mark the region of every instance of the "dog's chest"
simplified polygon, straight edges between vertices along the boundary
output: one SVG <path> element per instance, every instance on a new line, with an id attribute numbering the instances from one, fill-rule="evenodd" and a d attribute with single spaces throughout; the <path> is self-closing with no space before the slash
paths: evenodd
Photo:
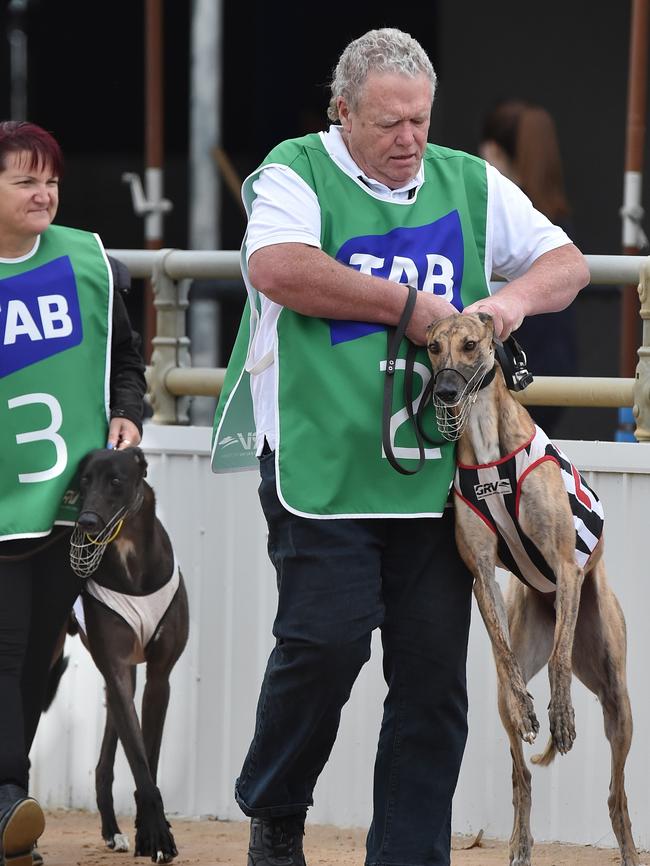
<path id="1" fill-rule="evenodd" d="M 467 428 L 459 447 L 459 458 L 461 462 L 485 465 L 498 460 L 501 456 L 499 444 L 498 426 L 495 412 L 493 407 L 478 400 L 469 417 Z"/>
<path id="2" fill-rule="evenodd" d="M 131 539 L 118 537 L 113 543 L 115 553 L 121 566 L 124 570 L 126 578 L 130 581 L 133 579 L 128 560 L 135 561 L 136 553 L 136 548 L 134 543 Z"/>
<path id="3" fill-rule="evenodd" d="M 135 639 L 134 654 L 130 662 L 135 664 L 145 662 L 145 650 L 150 641 L 156 637 L 164 617 L 178 590 L 180 583 L 180 571 L 175 561 L 173 572 L 163 586 L 154 592 L 144 595 L 133 595 L 111 589 L 97 582 L 91 578 L 87 579 L 83 595 L 92 597 L 121 618 L 132 629 Z M 75 609 L 81 627 L 85 632 L 85 619 L 82 609 Z"/>

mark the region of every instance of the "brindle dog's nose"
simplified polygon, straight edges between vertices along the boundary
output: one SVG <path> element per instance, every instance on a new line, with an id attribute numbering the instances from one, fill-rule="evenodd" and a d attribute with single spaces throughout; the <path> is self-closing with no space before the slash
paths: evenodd
<path id="1" fill-rule="evenodd" d="M 102 530 L 104 526 L 104 522 L 95 512 L 89 511 L 84 511 L 80 513 L 76 523 L 88 534 L 95 534 Z"/>
<path id="2" fill-rule="evenodd" d="M 434 390 L 435 396 L 443 402 L 448 404 L 452 404 L 458 400 L 460 382 L 460 378 L 456 372 L 452 370 L 444 370 L 439 373 L 436 379 Z"/>
<path id="3" fill-rule="evenodd" d="M 435 395 L 443 402 L 449 404 L 456 402 L 457 396 L 457 389 L 444 385 L 435 388 Z"/>

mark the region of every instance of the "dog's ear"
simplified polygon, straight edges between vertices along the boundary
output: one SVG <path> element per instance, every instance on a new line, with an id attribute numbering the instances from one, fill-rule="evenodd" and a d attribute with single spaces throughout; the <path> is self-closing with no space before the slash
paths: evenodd
<path id="1" fill-rule="evenodd" d="M 133 447 L 128 449 L 135 459 L 137 464 L 141 469 L 143 478 L 147 477 L 147 468 L 148 464 L 144 454 L 139 447 Z"/>
<path id="2" fill-rule="evenodd" d="M 493 326 L 493 318 L 490 314 L 483 312 L 479 312 L 477 313 L 479 320 L 485 324 L 491 323 Z"/>

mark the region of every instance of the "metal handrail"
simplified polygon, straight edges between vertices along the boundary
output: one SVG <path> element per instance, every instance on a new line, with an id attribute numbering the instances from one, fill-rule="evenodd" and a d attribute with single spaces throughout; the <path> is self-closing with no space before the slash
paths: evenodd
<path id="1" fill-rule="evenodd" d="M 542 405 L 584 407 L 607 407 L 611 408 L 632 407 L 634 403 L 635 378 L 590 377 L 535 376 L 534 381 L 522 392 L 516 394 L 517 399 L 525 405 Z"/>
<path id="2" fill-rule="evenodd" d="M 169 424 L 189 423 L 187 396 L 218 396 L 223 385 L 225 369 L 192 368 L 186 323 L 190 279 L 229 279 L 241 276 L 239 251 L 195 251 L 175 249 L 147 250 L 110 249 L 108 253 L 123 261 L 133 277 L 151 277 L 154 288 L 157 314 L 157 333 L 153 340 L 152 364 L 147 371 L 150 398 L 154 407 L 154 422 Z M 526 405 L 632 407 L 637 423 L 636 438 L 650 441 L 650 256 L 589 255 L 585 256 L 590 269 L 591 285 L 638 285 L 641 302 L 640 315 L 644 322 L 644 336 L 636 379 L 625 379 L 594 377 L 537 377 L 532 385 L 517 397 Z"/>
<path id="3" fill-rule="evenodd" d="M 111 249 L 108 253 L 124 262 L 133 277 L 148 277 L 152 275 L 155 261 L 163 260 L 162 269 L 166 276 L 176 280 L 187 278 L 231 278 L 241 276 L 239 251 L 194 251 L 177 249 L 149 250 Z M 606 285 L 613 284 L 630 285 L 638 283 L 641 269 L 648 257 L 642 256 L 605 255 L 587 254 L 585 257 L 589 266 L 592 285 Z"/>
<path id="4" fill-rule="evenodd" d="M 241 276 L 239 251 L 194 251 L 168 248 L 160 250 L 141 250 L 115 249 L 107 250 L 108 254 L 121 260 L 127 267 L 133 277 L 152 277 L 155 265 L 159 267 L 164 275 L 174 280 L 189 278 L 229 278 Z"/>

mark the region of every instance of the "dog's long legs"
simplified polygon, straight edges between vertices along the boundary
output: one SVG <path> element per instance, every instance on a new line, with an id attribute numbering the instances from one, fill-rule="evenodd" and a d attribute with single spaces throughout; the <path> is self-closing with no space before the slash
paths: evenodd
<path id="1" fill-rule="evenodd" d="M 525 587 L 518 579 L 511 577 L 506 600 L 511 646 L 520 666 L 525 684 L 547 663 L 553 644 L 554 620 L 552 608 L 541 596 Z M 509 845 L 510 866 L 530 866 L 533 841 L 530 825 L 531 805 L 531 775 L 525 760 L 520 736 L 509 720 L 501 688 L 499 688 L 499 710 L 504 727 L 508 735 L 513 764 L 512 771 L 513 801 L 514 812 L 513 827 Z"/>
<path id="2" fill-rule="evenodd" d="M 184 584 L 180 583 L 174 607 L 167 613 L 159 629 L 146 649 L 147 669 L 147 679 L 142 702 L 142 733 L 152 779 L 156 781 L 161 742 L 170 693 L 169 677 L 187 642 L 189 617 L 187 593 Z"/>
<path id="3" fill-rule="evenodd" d="M 136 785 L 136 834 L 134 850 L 134 856 L 150 856 L 156 862 L 170 862 L 177 853 L 176 847 L 165 816 L 161 795 L 150 773 L 139 722 L 130 690 L 130 677 L 123 676 L 124 670 L 118 667 L 111 672 L 105 672 L 105 678 L 110 677 L 113 687 L 108 693 L 115 726 L 124 749 Z"/>
<path id="4" fill-rule="evenodd" d="M 170 691 L 169 680 L 169 671 L 159 669 L 153 670 L 147 665 L 147 680 L 143 696 L 142 711 L 142 729 L 144 742 L 152 778 L 156 782 L 159 757 L 163 731 L 169 700 Z"/>
<path id="5" fill-rule="evenodd" d="M 622 866 L 637 866 L 639 860 L 633 840 L 625 790 L 624 769 L 632 738 L 632 717 L 626 681 L 626 639 L 625 622 L 618 601 L 606 583 L 603 564 L 599 562 L 594 573 L 585 580 L 577 626 L 573 659 L 576 676 L 600 699 L 603 711 L 605 732 L 611 748 L 611 774 L 608 803 L 611 823 L 620 848 Z"/>
<path id="6" fill-rule="evenodd" d="M 114 765 L 118 736 L 112 717 L 112 711 L 107 700 L 105 728 L 98 762 L 95 773 L 96 793 L 96 801 L 101 818 L 102 836 L 109 848 L 119 851 L 128 851 L 128 838 L 120 831 L 115 814 L 112 789 L 114 778 Z M 136 680 L 136 669 L 134 665 L 131 669 L 132 685 L 131 695 L 135 694 Z"/>
<path id="7" fill-rule="evenodd" d="M 572 657 L 575 629 L 577 620 L 584 574 L 582 569 L 573 561 L 564 561 L 556 567 L 557 585 L 555 602 L 556 614 L 555 632 L 553 649 L 548 664 L 550 690 L 549 717 L 551 736 L 558 751 L 563 755 L 571 749 L 576 736 L 574 711 L 571 698 Z"/>
<path id="8" fill-rule="evenodd" d="M 517 660 L 510 644 L 506 611 L 500 589 L 495 576 L 494 566 L 489 557 L 479 554 L 475 561 L 476 566 L 474 588 L 474 593 L 491 641 L 496 665 L 503 710 L 509 720 L 508 726 L 513 728 L 522 739 L 532 743 L 539 729 L 539 724 L 535 714 L 532 699 L 528 692 Z"/>
<path id="9" fill-rule="evenodd" d="M 528 693 L 517 660 L 510 646 L 506 607 L 495 575 L 496 553 L 496 536 L 461 499 L 457 498 L 455 503 L 456 513 L 456 539 L 459 552 L 463 560 L 475 577 L 473 590 L 491 642 L 496 665 L 499 684 L 503 691 L 504 708 L 512 726 L 522 738 L 531 742 L 540 728 L 534 712 L 532 700 Z"/>
<path id="10" fill-rule="evenodd" d="M 509 866 L 531 866 L 531 854 L 534 842 L 530 827 L 530 820 L 532 800 L 531 795 L 531 774 L 528 768 L 524 757 L 522 741 L 518 731 L 514 729 L 509 718 L 503 689 L 499 686 L 499 696 L 498 705 L 501 719 L 509 739 L 512 762 L 512 788 L 514 813 L 512 830 L 509 842 Z"/>
<path id="11" fill-rule="evenodd" d="M 521 529 L 536 546 L 552 569 L 556 579 L 555 604 L 555 630 L 553 648 L 548 664 L 550 687 L 549 717 L 552 740 L 557 750 L 563 754 L 571 750 L 575 737 L 575 718 L 571 700 L 572 652 L 584 573 L 575 560 L 576 533 L 569 501 L 556 466 L 552 461 L 544 461 L 521 481 L 518 517 Z"/>

